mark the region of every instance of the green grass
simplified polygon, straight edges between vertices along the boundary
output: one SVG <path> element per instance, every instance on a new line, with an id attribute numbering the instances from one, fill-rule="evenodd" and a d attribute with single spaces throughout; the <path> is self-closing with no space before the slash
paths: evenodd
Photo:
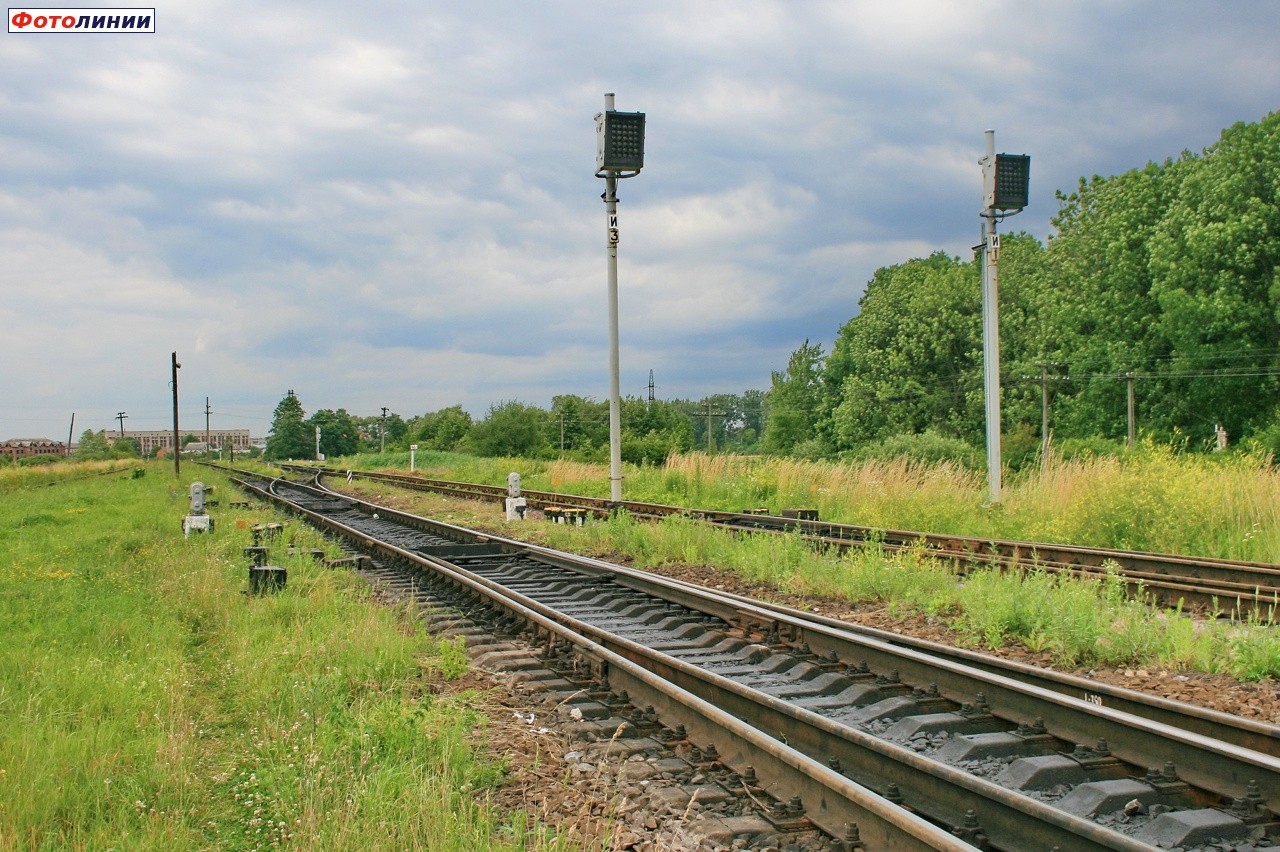
<path id="1" fill-rule="evenodd" d="M 432 686 L 465 670 L 458 648 L 425 636 L 410 613 L 375 604 L 361 581 L 302 556 L 285 556 L 285 541 L 272 548 L 272 561 L 289 569 L 288 589 L 274 596 L 248 597 L 243 547 L 251 543 L 247 525 L 275 518 L 264 510 L 212 511 L 220 525 L 214 534 L 183 539 L 179 524 L 187 509 L 186 484 L 156 463 L 140 478 L 105 476 L 77 479 L 73 470 L 56 487 L 36 487 L 0 470 L 0 749 L 0 849 L 264 849 L 282 845 L 314 849 L 546 849 L 550 841 L 520 823 L 510 823 L 486 804 L 485 793 L 502 779 L 502 766 L 476 752 L 483 721 L 475 695 L 447 697 Z M 331 547 L 316 533 L 288 521 L 286 537 L 302 547 Z M 233 493 L 220 474 L 198 468 L 191 475 L 216 484 L 224 506 Z"/>
<path id="2" fill-rule="evenodd" d="M 626 498 L 708 508 L 817 508 L 825 519 L 877 527 L 1056 542 L 1280 562 L 1280 471 L 1262 459 L 1243 454 L 1190 454 L 1148 443 L 1123 458 L 1056 459 L 1011 479 L 1002 506 L 984 507 L 986 488 L 981 476 L 956 466 L 895 459 L 837 463 L 701 454 L 672 456 L 664 466 L 624 469 Z M 1116 582 L 1075 581 L 1033 571 L 1026 574 L 972 573 L 959 583 L 948 568 L 917 553 L 890 555 L 871 549 L 837 557 L 816 554 L 797 539 L 721 534 L 674 517 L 654 526 L 621 519 L 584 528 L 554 527 L 544 535 L 554 547 L 606 556 L 622 552 L 642 566 L 681 563 L 715 565 L 790 591 L 878 602 L 894 613 L 921 613 L 953 627 L 964 642 L 991 648 L 1012 641 L 1051 654 L 1063 666 L 1155 664 L 1255 679 L 1280 676 L 1280 640 L 1273 620 L 1197 623 L 1124 598 Z M 601 497 L 609 494 L 606 468 L 577 462 L 486 459 L 440 454 L 418 462 L 423 475 L 503 485 L 510 470 L 521 472 L 525 487 Z M 389 459 L 381 456 L 374 465 L 359 457 L 343 461 L 345 467 L 382 470 Z M 525 535 L 529 527 L 514 527 L 510 534 Z"/>
<path id="3" fill-rule="evenodd" d="M 1280 469 L 1247 454 L 1190 454 L 1148 443 L 1123 458 L 1054 459 L 1007 482 L 1004 504 L 985 508 L 986 488 L 981 476 L 946 463 L 929 465 L 898 459 L 835 463 L 703 454 L 672 456 L 664 466 L 624 469 L 626 498 L 708 508 L 818 508 L 824 518 L 878 527 L 1079 544 L 1280 562 Z M 978 571 L 958 581 L 949 568 L 918 553 L 886 554 L 874 547 L 840 556 L 818 554 L 795 537 L 741 536 L 715 531 L 674 517 L 655 525 L 634 523 L 624 516 L 582 528 L 554 526 L 541 535 L 551 546 L 608 557 L 621 552 L 643 567 L 675 563 L 714 565 L 798 594 L 819 594 L 882 604 L 894 614 L 920 613 L 946 623 L 971 645 L 994 647 L 1011 641 L 1048 654 L 1067 666 L 1150 664 L 1258 679 L 1280 676 L 1280 641 L 1273 618 L 1198 623 L 1126 598 L 1118 581 L 1078 581 L 1036 571 L 1006 574 Z M 606 468 L 578 462 L 489 459 L 439 454 L 418 462 L 423 475 L 504 485 L 508 471 L 519 471 L 527 488 L 601 496 L 609 494 Z M 343 461 L 345 467 L 383 469 L 384 456 L 373 465 L 361 457 Z M 516 525 L 508 531 L 519 537 L 532 529 Z"/>
<path id="4" fill-rule="evenodd" d="M 1015 572 L 981 569 L 957 578 L 950 566 L 931 559 L 920 549 L 889 553 L 875 546 L 837 554 L 817 552 L 797 536 L 747 535 L 718 530 L 684 518 L 670 517 L 656 524 L 634 520 L 625 514 L 584 526 L 548 525 L 538 529 L 538 537 L 554 548 L 604 557 L 624 553 L 642 568 L 674 564 L 713 565 L 798 595 L 819 595 L 866 603 L 880 603 L 893 615 L 920 614 L 953 628 L 963 643 L 994 649 L 1010 642 L 1050 654 L 1062 666 L 1157 664 L 1170 668 L 1228 674 L 1248 681 L 1280 676 L 1280 636 L 1273 621 L 1194 621 L 1126 597 L 1125 583 L 1113 576 L 1102 580 L 1081 580 L 1038 571 Z M 527 533 L 532 528 L 510 525 L 512 536 Z"/>
<path id="5" fill-rule="evenodd" d="M 624 498 L 721 510 L 817 508 L 823 519 L 875 527 L 1197 555 L 1280 564 L 1280 468 L 1247 453 L 1197 454 L 1147 442 L 1122 458 L 1051 459 L 1047 465 L 1027 468 L 1006 481 L 1000 506 L 986 507 L 987 489 L 984 476 L 948 463 L 926 464 L 902 458 L 836 462 L 811 462 L 792 459 L 700 454 L 674 455 L 661 467 L 624 466 Z M 445 453 L 418 453 L 417 469 L 426 476 L 505 486 L 508 472 L 520 472 L 526 488 L 608 497 L 607 467 L 580 462 L 481 458 Z M 364 470 L 387 469 L 407 470 L 407 453 L 338 459 L 338 466 Z"/>

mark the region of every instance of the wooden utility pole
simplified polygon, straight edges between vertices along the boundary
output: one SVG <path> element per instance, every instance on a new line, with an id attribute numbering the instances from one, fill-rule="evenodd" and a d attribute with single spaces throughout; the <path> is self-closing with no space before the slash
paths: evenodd
<path id="1" fill-rule="evenodd" d="M 1135 393 L 1134 382 L 1135 376 L 1134 372 L 1130 371 L 1125 374 L 1127 381 L 1127 447 L 1132 449 L 1136 443 L 1135 400 Z"/>
<path id="2" fill-rule="evenodd" d="M 1048 441 L 1048 370 L 1048 364 L 1040 364 L 1041 370 L 1042 398 L 1042 459 L 1047 459 Z"/>
<path id="3" fill-rule="evenodd" d="M 713 411 L 711 407 L 711 403 L 709 399 L 706 404 L 707 434 L 707 448 L 709 454 L 714 454 L 715 450 L 714 442 L 713 417 L 726 417 L 725 412 Z"/>
<path id="4" fill-rule="evenodd" d="M 1051 435 L 1049 427 L 1049 403 L 1048 382 L 1050 378 L 1057 379 L 1067 378 L 1063 376 L 1050 376 L 1048 371 L 1051 366 L 1064 366 L 1055 362 L 1038 362 L 1037 366 L 1041 369 L 1040 381 L 1042 389 L 1042 398 L 1041 451 L 1042 467 L 1047 464 Z"/>
<path id="5" fill-rule="evenodd" d="M 181 366 L 177 359 L 176 351 L 171 354 L 172 371 L 173 409 L 173 426 L 174 444 L 173 448 L 175 477 L 180 475 L 180 451 L 179 418 L 178 375 L 178 370 Z"/>

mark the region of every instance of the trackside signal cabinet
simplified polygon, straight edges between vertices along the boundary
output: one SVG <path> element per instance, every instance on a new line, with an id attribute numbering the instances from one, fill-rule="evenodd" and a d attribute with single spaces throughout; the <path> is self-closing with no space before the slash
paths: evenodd
<path id="1" fill-rule="evenodd" d="M 638 172 L 643 168 L 644 154 L 645 114 L 638 112 L 622 112 L 609 110 L 597 115 L 597 171 Z"/>

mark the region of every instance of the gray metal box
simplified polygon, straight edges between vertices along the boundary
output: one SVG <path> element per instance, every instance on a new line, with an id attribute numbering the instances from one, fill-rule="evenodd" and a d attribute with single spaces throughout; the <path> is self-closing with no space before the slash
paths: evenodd
<path id="1" fill-rule="evenodd" d="M 597 169 L 601 171 L 638 171 L 642 169 L 644 158 L 645 114 L 638 112 L 633 113 L 613 111 L 607 111 L 597 115 Z"/>

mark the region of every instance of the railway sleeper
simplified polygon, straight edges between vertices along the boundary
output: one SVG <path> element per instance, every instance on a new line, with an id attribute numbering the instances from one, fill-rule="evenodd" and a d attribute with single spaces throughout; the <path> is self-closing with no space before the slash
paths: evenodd
<path id="1" fill-rule="evenodd" d="M 645 782 L 643 797 L 627 803 L 619 818 L 649 811 L 661 816 L 698 842 L 749 848 L 791 848 L 813 852 L 853 852 L 863 848 L 856 825 L 848 826 L 843 838 L 833 839 L 821 832 L 804 815 L 803 805 L 797 798 L 775 799 L 756 785 L 749 766 L 744 777 L 718 762 L 713 744 L 704 751 L 686 741 L 682 727 L 676 730 L 662 728 L 652 707 L 641 711 L 597 680 L 583 680 L 580 675 L 593 669 L 561 644 L 544 642 L 532 644 L 496 639 L 483 622 L 493 619 L 493 611 L 482 607 L 467 616 L 455 609 L 459 595 L 433 596 L 432 589 L 451 584 L 392 582 L 388 570 L 380 565 L 359 572 L 391 599 L 413 598 L 428 615 L 430 630 L 465 637 L 473 666 L 500 674 L 563 720 L 556 728 L 580 743 L 584 763 L 616 772 L 610 785 Z M 576 675 L 572 681 L 555 670 L 559 666 Z M 350 563 L 353 568 L 369 566 L 368 560 Z M 548 668 L 548 650 L 555 662 Z"/>
<path id="2" fill-rule="evenodd" d="M 1074 774 L 1074 783 L 1058 785 L 1049 795 L 1068 802 L 1072 809 L 1056 806 L 1065 813 L 1083 814 L 1103 827 L 1137 817 L 1138 832 L 1125 831 L 1145 844 L 1149 835 L 1165 846 L 1175 834 L 1179 842 L 1208 843 L 1208 838 L 1232 843 L 1275 834 L 1275 822 L 1259 792 L 1255 801 L 1246 796 L 1224 809 L 1217 797 L 1205 796 L 1220 807 L 1204 807 L 1180 797 L 1188 789 L 1170 768 L 1156 779 L 1138 779 L 1100 743 L 1092 748 L 1079 745 L 1068 755 L 1086 774 L 1083 781 Z M 859 696 L 862 706 L 852 707 L 849 694 L 840 711 L 822 714 L 847 725 L 852 724 L 887 740 L 904 739 L 912 749 L 937 754 L 957 740 L 971 744 L 980 742 L 987 752 L 975 762 L 971 753 L 958 762 L 989 764 L 965 769 L 978 777 L 990 777 L 1016 761 L 1037 755 L 998 756 L 998 742 L 971 738 L 1011 733 L 997 730 L 1001 724 L 988 713 L 980 693 L 957 712 L 921 713 L 926 709 L 938 710 L 936 696 L 929 696 L 929 690 L 902 683 L 894 671 L 856 685 L 887 691 L 879 696 L 869 689 Z M 752 680 L 764 670 L 779 676 L 812 672 L 814 655 L 804 647 L 790 648 L 779 631 L 767 628 L 760 640 L 768 645 L 764 652 L 750 651 L 751 671 L 743 676 Z M 585 678 L 607 676 L 607 671 L 592 671 L 591 661 L 575 660 L 563 642 L 547 644 L 552 669 L 561 673 L 575 690 L 585 689 Z M 687 624 L 705 617 L 677 605 L 656 605 L 658 622 Z M 1036 731 L 1014 731 L 1008 743 L 1041 750 L 1048 745 Z M 901 726 L 902 720 L 912 716 L 950 716 L 911 722 L 914 731 Z M 982 826 L 969 826 L 967 818 L 957 829 L 979 836 Z M 1116 810 L 1109 810 L 1126 791 L 1136 793 Z M 619 717 L 604 704 L 605 723 Z M 722 643 L 735 637 L 726 629 L 716 641 Z M 616 629 L 616 615 L 607 615 L 609 629 Z M 845 664 L 855 675 L 866 666 Z M 544 573 L 554 575 L 558 570 L 544 564 Z M 798 637 L 794 629 L 788 632 L 793 643 Z M 525 595 L 538 597 L 531 585 Z M 885 734 L 898 724 L 897 735 Z M 599 589 L 608 584 L 592 581 Z"/>

